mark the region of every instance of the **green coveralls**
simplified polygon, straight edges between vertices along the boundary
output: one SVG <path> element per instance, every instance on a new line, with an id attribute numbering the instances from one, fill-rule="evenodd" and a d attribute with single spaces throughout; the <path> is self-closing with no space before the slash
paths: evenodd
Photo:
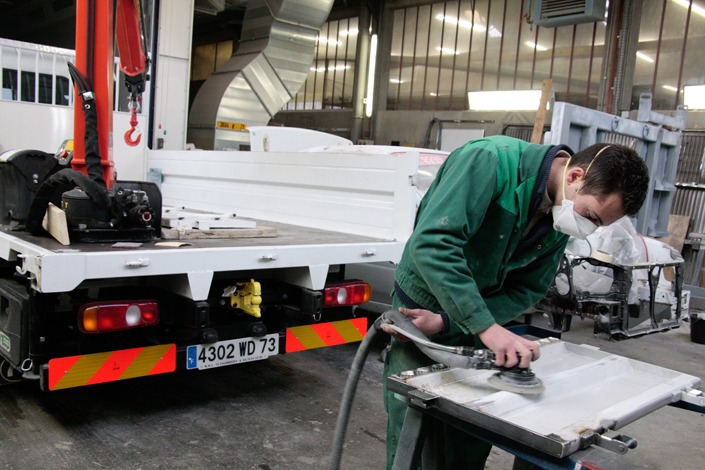
<path id="1" fill-rule="evenodd" d="M 447 313 L 450 322 L 448 331 L 430 337 L 434 341 L 444 344 L 482 346 L 473 336 L 494 324 L 505 324 L 516 318 L 542 298 L 550 285 L 568 240 L 568 236 L 544 227 L 544 234 L 530 243 L 524 242 L 519 246 L 529 221 L 533 191 L 544 186 L 548 166 L 541 167 L 551 147 L 502 136 L 495 136 L 473 141 L 452 152 L 441 168 L 419 207 L 414 230 L 407 243 L 395 274 L 395 282 L 412 301 L 428 310 Z M 385 406 L 389 415 L 387 441 L 387 467 L 391 468 L 407 406 L 386 390 L 386 378 L 390 375 L 433 363 L 412 344 L 392 341 L 385 368 Z M 440 435 L 434 432 L 434 438 L 444 446 L 445 454 L 434 456 L 442 469 L 482 469 L 492 446 L 450 427 Z M 396 294 L 393 299 L 395 309 L 403 305 Z M 545 179 L 537 186 L 539 174 Z"/>

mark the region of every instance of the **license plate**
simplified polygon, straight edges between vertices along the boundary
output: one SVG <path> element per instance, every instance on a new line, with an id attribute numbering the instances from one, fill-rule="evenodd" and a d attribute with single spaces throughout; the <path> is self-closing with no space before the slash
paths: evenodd
<path id="1" fill-rule="evenodd" d="M 279 334 L 270 334 L 262 337 L 253 337 L 222 341 L 211 344 L 187 346 L 187 369 L 209 369 L 228 365 L 265 359 L 270 356 L 279 354 Z"/>

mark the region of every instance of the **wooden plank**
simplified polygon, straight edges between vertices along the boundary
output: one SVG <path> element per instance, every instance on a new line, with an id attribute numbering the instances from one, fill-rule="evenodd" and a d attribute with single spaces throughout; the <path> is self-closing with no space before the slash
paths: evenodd
<path id="1" fill-rule="evenodd" d="M 162 228 L 162 238 L 168 240 L 184 240 L 207 239 L 225 239 L 248 238 L 266 238 L 275 237 L 278 235 L 276 227 L 261 226 L 256 228 L 213 229 L 206 230 L 192 229 L 184 229 Z"/>
<path id="2" fill-rule="evenodd" d="M 672 215 L 669 215 L 668 230 L 669 236 L 658 238 L 658 240 L 668 244 L 681 253 L 683 249 L 685 240 L 688 234 L 688 229 L 690 220 L 690 216 L 678 215 Z"/>
<path id="3" fill-rule="evenodd" d="M 552 79 L 544 79 L 542 86 L 542 90 L 539 107 L 536 116 L 531 139 L 531 142 L 537 144 L 541 144 L 542 142 L 543 129 L 546 117 L 547 107 L 550 98 L 552 87 Z"/>
<path id="4" fill-rule="evenodd" d="M 49 232 L 58 242 L 65 246 L 70 245 L 70 239 L 67 225 L 67 221 L 65 212 L 53 204 L 49 203 L 45 216 L 42 223 L 43 228 Z"/>

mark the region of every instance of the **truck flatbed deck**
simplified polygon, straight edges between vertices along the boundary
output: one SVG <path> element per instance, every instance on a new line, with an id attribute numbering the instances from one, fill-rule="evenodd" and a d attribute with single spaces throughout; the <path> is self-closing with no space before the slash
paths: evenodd
<path id="1" fill-rule="evenodd" d="M 179 293 L 195 300 L 206 297 L 214 273 L 248 270 L 284 268 L 307 271 L 296 275 L 301 285 L 315 289 L 322 287 L 330 265 L 371 261 L 377 258 L 391 259 L 399 248 L 397 242 L 364 236 L 267 221 L 256 221 L 257 225 L 276 228 L 276 237 L 267 237 L 183 240 L 184 246 L 159 246 L 160 242 L 175 241 L 166 239 L 157 239 L 134 248 L 120 248 L 111 243 L 77 243 L 66 246 L 49 237 L 33 236 L 23 231 L 10 231 L 7 226 L 0 226 L 0 257 L 9 260 L 19 259 L 22 272 L 33 274 L 35 288 L 43 293 L 62 292 L 78 287 L 83 281 L 148 276 L 176 276 L 185 279 L 188 289 L 179 288 Z"/>

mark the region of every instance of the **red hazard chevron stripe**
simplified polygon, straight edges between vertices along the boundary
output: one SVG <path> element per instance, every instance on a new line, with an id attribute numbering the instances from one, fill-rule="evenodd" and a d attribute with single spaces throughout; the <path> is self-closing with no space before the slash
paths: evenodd
<path id="1" fill-rule="evenodd" d="M 176 367 L 176 346 L 172 344 L 155 346 L 76 356 L 53 359 L 49 361 L 49 391 L 108 382 L 164 373 L 173 372 Z"/>
<path id="2" fill-rule="evenodd" d="M 286 332 L 286 353 L 299 351 L 343 344 L 353 342 L 361 341 L 367 332 L 367 318 L 357 318 L 355 319 L 324 323 L 288 328 Z"/>

